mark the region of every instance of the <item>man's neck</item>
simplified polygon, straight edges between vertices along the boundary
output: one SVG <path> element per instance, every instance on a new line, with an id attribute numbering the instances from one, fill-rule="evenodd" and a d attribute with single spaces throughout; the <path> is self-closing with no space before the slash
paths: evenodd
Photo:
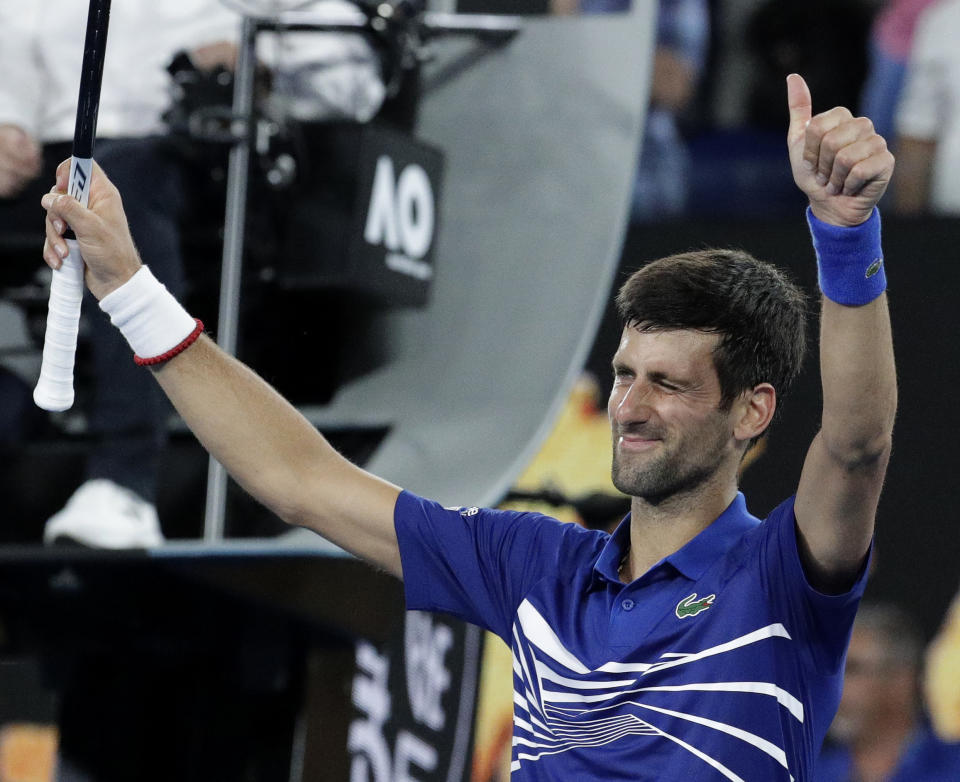
<path id="1" fill-rule="evenodd" d="M 621 570 L 621 579 L 625 584 L 643 574 L 659 561 L 680 549 L 713 522 L 733 501 L 737 492 L 736 480 L 717 481 L 702 485 L 690 493 L 678 494 L 653 503 L 643 497 L 633 497 L 631 506 L 630 549 Z"/>

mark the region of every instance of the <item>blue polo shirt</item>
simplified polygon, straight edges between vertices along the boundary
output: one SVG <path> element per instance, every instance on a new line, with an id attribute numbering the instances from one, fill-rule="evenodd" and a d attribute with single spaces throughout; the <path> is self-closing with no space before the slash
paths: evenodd
<path id="1" fill-rule="evenodd" d="M 763 523 L 748 513 L 742 494 L 698 536 L 627 586 L 618 581 L 617 569 L 629 542 L 629 516 L 611 536 L 537 514 L 474 508 L 448 509 L 404 491 L 397 501 L 395 517 L 408 609 L 446 612 L 495 632 L 513 651 L 514 721 L 512 779 L 655 782 L 675 780 L 807 780 L 840 698 L 844 658 L 865 575 L 844 595 L 826 596 L 808 585 L 798 556 L 793 498 L 778 506 Z"/>

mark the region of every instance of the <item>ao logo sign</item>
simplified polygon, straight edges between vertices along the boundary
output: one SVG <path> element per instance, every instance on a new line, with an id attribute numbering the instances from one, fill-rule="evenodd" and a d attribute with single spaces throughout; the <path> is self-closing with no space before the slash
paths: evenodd
<path id="1" fill-rule="evenodd" d="M 388 269 L 423 280 L 431 279 L 433 272 L 431 265 L 423 260 L 432 245 L 435 222 L 435 204 L 432 186 L 424 169 L 416 163 L 408 164 L 396 178 L 393 161 L 384 154 L 377 161 L 370 203 L 364 233 L 365 240 L 372 245 L 384 244 L 388 251 L 385 261 Z"/>

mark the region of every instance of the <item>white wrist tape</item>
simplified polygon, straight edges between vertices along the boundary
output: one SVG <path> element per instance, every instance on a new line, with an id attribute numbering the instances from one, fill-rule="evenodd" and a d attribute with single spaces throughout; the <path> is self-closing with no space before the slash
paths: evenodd
<path id="1" fill-rule="evenodd" d="M 198 325 L 171 293 L 152 274 L 148 267 L 144 265 L 125 283 L 102 299 L 99 307 L 110 316 L 111 323 L 119 329 L 137 356 L 148 358 L 164 354 L 179 345 L 193 332 Z"/>

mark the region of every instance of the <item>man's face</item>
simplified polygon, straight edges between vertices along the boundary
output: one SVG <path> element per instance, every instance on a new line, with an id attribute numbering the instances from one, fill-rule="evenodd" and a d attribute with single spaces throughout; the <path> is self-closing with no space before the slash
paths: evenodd
<path id="1" fill-rule="evenodd" d="M 720 335 L 688 330 L 642 332 L 627 326 L 613 360 L 614 383 L 608 405 L 613 438 L 613 483 L 622 493 L 655 501 L 696 488 L 712 476 L 727 458 L 737 459 L 731 412 L 720 409 L 721 391 L 712 353 L 720 339 Z"/>
<path id="2" fill-rule="evenodd" d="M 837 741 L 852 742 L 867 740 L 891 719 L 900 719 L 904 714 L 912 715 L 915 707 L 916 689 L 916 673 L 912 667 L 892 660 L 880 634 L 873 630 L 855 625 L 847 654 L 843 694 L 830 733 Z"/>

